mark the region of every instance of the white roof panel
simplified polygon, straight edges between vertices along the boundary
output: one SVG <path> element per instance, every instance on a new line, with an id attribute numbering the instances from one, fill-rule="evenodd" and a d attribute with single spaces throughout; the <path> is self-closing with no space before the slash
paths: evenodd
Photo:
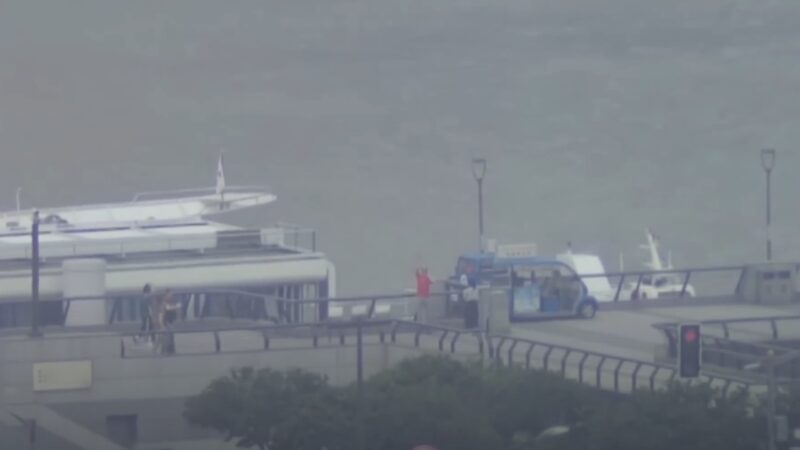
<path id="1" fill-rule="evenodd" d="M 102 230 L 61 233 L 46 233 L 39 235 L 41 257 L 59 257 L 104 254 L 122 254 L 144 252 L 179 250 L 199 250 L 216 247 L 218 231 L 237 228 L 215 224 L 203 224 L 163 227 L 148 229 Z M 0 236 L 0 260 L 30 258 L 31 238 L 27 235 L 16 236 Z"/>
<path id="2" fill-rule="evenodd" d="M 42 229 L 72 229 L 89 227 L 98 228 L 108 228 L 118 226 L 156 224 L 194 220 L 198 220 L 202 217 L 270 203 L 276 201 L 276 196 L 268 192 L 251 191 L 225 193 L 223 197 L 216 195 L 206 195 L 155 200 L 146 200 L 129 202 L 41 209 L 39 218 L 43 220 Z M 29 230 L 32 223 L 33 210 L 0 213 L 0 234 Z M 47 223 L 48 218 L 56 219 L 62 223 Z"/>

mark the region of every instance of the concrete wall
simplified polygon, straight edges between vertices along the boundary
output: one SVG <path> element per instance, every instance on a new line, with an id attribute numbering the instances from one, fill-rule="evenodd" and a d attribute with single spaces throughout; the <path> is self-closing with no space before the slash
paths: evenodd
<path id="1" fill-rule="evenodd" d="M 245 366 L 268 367 L 277 369 L 300 368 L 326 375 L 334 385 L 343 385 L 354 381 L 356 376 L 356 358 L 355 339 L 349 335 L 343 347 L 337 339 L 319 339 L 317 348 L 312 347 L 309 338 L 271 339 L 270 350 L 254 349 L 243 340 L 226 343 L 229 351 L 221 353 L 180 354 L 165 356 L 148 353 L 122 358 L 120 350 L 120 337 L 111 334 L 82 336 L 50 335 L 40 339 L 21 337 L 0 339 L 0 408 L 32 417 L 40 417 L 40 427 L 48 427 L 44 417 L 57 416 L 62 428 L 66 418 L 82 429 L 82 433 L 65 433 L 68 443 L 58 444 L 53 441 L 45 448 L 71 450 L 82 447 L 75 444 L 86 440 L 85 431 L 96 433 L 101 440 L 106 434 L 106 416 L 136 413 L 138 420 L 139 448 L 201 448 L 204 442 L 212 448 L 222 448 L 214 434 L 188 426 L 182 419 L 183 402 L 186 397 L 199 393 L 213 379 L 228 374 L 232 368 Z M 34 363 L 91 360 L 92 368 L 91 384 L 87 388 L 56 391 L 34 392 Z M 381 344 L 377 335 L 364 335 L 364 368 L 366 377 L 379 372 L 407 357 L 420 355 L 420 351 L 412 346 L 391 348 L 390 344 Z M 236 350 L 240 343 L 243 350 Z"/>

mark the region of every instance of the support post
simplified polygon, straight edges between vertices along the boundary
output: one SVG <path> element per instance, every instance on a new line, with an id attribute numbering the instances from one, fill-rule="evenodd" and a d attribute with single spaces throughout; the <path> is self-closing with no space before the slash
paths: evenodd
<path id="1" fill-rule="evenodd" d="M 363 334 L 361 317 L 356 320 L 357 360 L 357 412 L 358 416 L 357 423 L 356 450 L 365 450 L 365 440 L 364 405 L 363 382 Z"/>
<path id="2" fill-rule="evenodd" d="M 39 227 L 40 223 L 39 216 L 39 210 L 33 212 L 31 232 L 31 242 L 32 246 L 31 261 L 31 271 L 32 275 L 31 282 L 31 337 L 39 337 L 43 335 L 40 328 L 39 288 L 40 274 L 39 239 Z"/>

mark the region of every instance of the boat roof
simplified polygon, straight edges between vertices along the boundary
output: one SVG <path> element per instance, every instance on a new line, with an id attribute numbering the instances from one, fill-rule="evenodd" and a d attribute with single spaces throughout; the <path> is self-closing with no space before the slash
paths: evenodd
<path id="1" fill-rule="evenodd" d="M 48 208 L 39 210 L 40 224 L 40 231 L 57 230 L 59 231 L 141 226 L 146 225 L 169 225 L 178 222 L 197 221 L 205 217 L 240 209 L 253 207 L 274 202 L 278 198 L 264 189 L 250 187 L 232 188 L 232 192 L 226 192 L 222 195 L 215 194 L 191 195 L 205 190 L 171 191 L 173 196 L 169 198 L 142 199 L 148 196 L 166 195 L 167 191 L 150 194 L 138 194 L 133 201 L 127 202 Z M 29 232 L 33 222 L 34 209 L 0 213 L 0 235 L 14 234 Z"/>
<path id="2" fill-rule="evenodd" d="M 196 221 L 165 225 L 140 227 L 136 226 L 80 230 L 74 230 L 66 232 L 52 231 L 39 234 L 39 255 L 43 259 L 100 256 L 105 257 L 127 257 L 134 254 L 160 253 L 164 259 L 174 252 L 205 252 L 228 247 L 243 249 L 285 249 L 298 253 L 304 250 L 299 245 L 290 246 L 287 242 L 290 237 L 296 240 L 302 235 L 313 236 L 314 230 L 294 227 L 290 228 L 280 226 L 261 229 L 245 229 L 230 225 L 206 221 Z M 0 235 L 0 261 L 29 261 L 32 253 L 32 240 L 29 233 Z"/>

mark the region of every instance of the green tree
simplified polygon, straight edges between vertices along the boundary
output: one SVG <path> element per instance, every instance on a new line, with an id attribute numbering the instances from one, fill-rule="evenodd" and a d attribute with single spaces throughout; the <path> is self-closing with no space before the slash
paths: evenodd
<path id="1" fill-rule="evenodd" d="M 491 419 L 483 405 L 478 405 L 473 396 L 475 391 L 480 389 L 482 380 L 474 367 L 461 364 L 449 359 L 426 356 L 402 362 L 396 367 L 369 380 L 366 387 L 367 418 L 366 422 L 368 447 L 383 450 L 408 450 L 418 444 L 431 444 L 440 449 L 479 450 L 503 448 L 503 439 L 492 426 Z"/>
<path id="2" fill-rule="evenodd" d="M 737 392 L 726 397 L 707 385 L 693 386 L 676 383 L 664 391 L 653 393 L 641 391 L 629 396 L 615 398 L 585 416 L 585 421 L 577 424 L 567 436 L 540 443 L 532 448 L 615 450 L 670 450 L 678 448 L 685 450 L 746 450 L 757 448 L 763 437 L 759 423 L 749 415 L 750 399 L 745 392 Z"/>
<path id="3" fill-rule="evenodd" d="M 330 450 L 347 448 L 352 431 L 350 419 L 353 406 L 342 391 L 330 387 L 324 377 L 299 370 L 281 372 L 268 369 L 256 370 L 249 368 L 234 369 L 229 376 L 214 380 L 202 393 L 187 400 L 184 416 L 190 423 L 204 428 L 213 429 L 225 434 L 227 440 L 234 440 L 238 446 L 248 448 L 257 447 L 262 450 L 318 450 L 326 446 Z"/>
<path id="4" fill-rule="evenodd" d="M 751 450 L 764 440 L 763 418 L 752 416 L 753 398 L 742 391 L 726 396 L 705 385 L 674 384 L 664 391 L 653 393 L 642 391 L 629 395 L 613 394 L 590 388 L 549 373 L 459 363 L 450 359 L 426 356 L 407 360 L 367 380 L 364 387 L 365 429 L 368 449 L 407 450 L 418 444 L 430 444 L 442 450 L 555 450 L 673 450 Z M 191 423 L 220 431 L 240 446 L 274 450 L 349 450 L 354 442 L 357 392 L 355 385 L 339 388 L 330 387 L 323 377 L 297 370 L 285 372 L 244 368 L 215 381 L 200 394 L 187 400 L 185 416 Z M 555 425 L 570 430 L 565 434 L 544 438 L 539 434 Z"/>

